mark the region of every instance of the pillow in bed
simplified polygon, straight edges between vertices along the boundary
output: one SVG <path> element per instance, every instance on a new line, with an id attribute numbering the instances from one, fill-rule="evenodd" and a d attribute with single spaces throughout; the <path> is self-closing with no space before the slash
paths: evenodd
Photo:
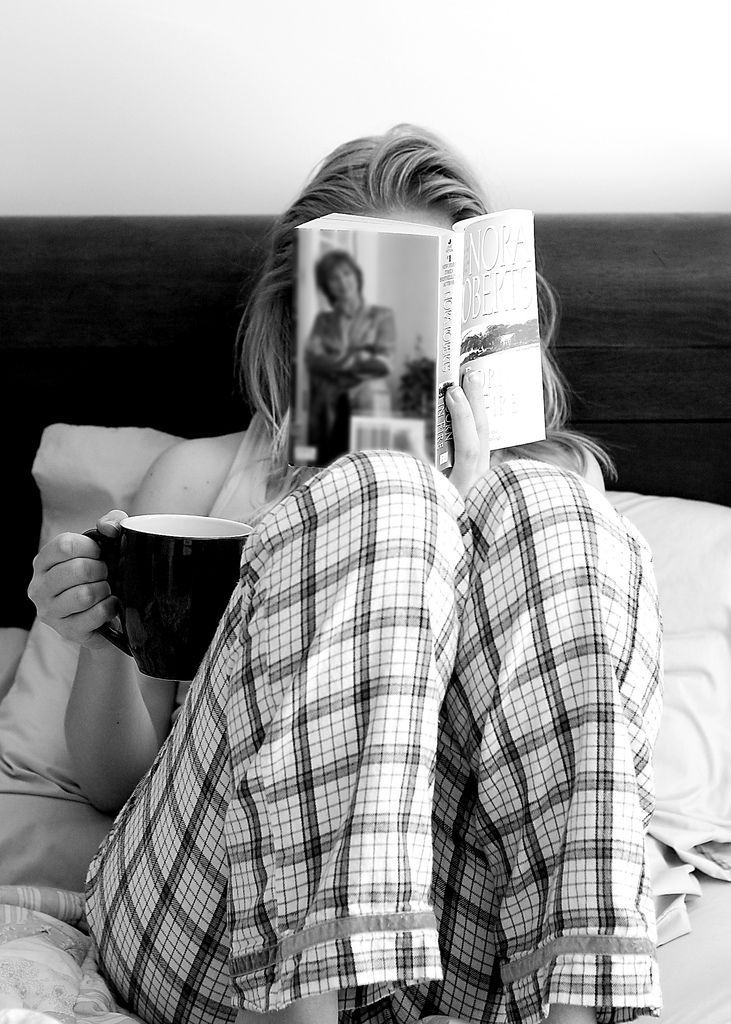
<path id="1" fill-rule="evenodd" d="M 28 638 L 28 631 L 18 627 L 0 627 L 0 703 L 9 690 L 15 676 L 17 668 Z"/>
<path id="2" fill-rule="evenodd" d="M 0 884 L 46 885 L 81 890 L 88 863 L 112 821 L 89 804 L 76 785 L 64 736 L 63 718 L 78 659 L 78 648 L 37 620 L 33 625 L 9 691 L 0 704 Z M 113 508 L 129 508 L 144 475 L 156 457 L 179 438 L 159 431 L 134 427 L 112 428 L 55 424 L 45 429 L 32 471 L 40 491 L 43 510 L 41 544 L 64 530 L 79 532 L 93 526 L 98 517 Z"/>
<path id="3" fill-rule="evenodd" d="M 704 502 L 668 497 L 653 497 L 624 492 L 609 492 L 610 501 L 638 526 L 652 548 L 664 623 L 663 647 L 665 674 L 664 710 L 655 755 L 657 802 L 649 833 L 673 849 L 683 861 L 712 876 L 731 881 L 731 508 Z"/>

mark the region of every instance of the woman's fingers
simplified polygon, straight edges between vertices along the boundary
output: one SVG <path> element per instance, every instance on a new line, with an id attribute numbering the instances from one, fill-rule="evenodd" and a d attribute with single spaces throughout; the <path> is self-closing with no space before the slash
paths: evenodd
<path id="1" fill-rule="evenodd" d="M 107 642 L 102 635 L 97 632 L 102 625 L 113 620 L 119 611 L 118 604 L 114 597 L 110 596 L 77 614 L 71 614 L 52 625 L 61 636 L 78 644 L 91 648 L 100 648 L 106 646 Z"/>
<path id="2" fill-rule="evenodd" d="M 473 415 L 465 392 L 455 384 L 446 392 L 446 401 L 451 420 L 454 448 L 454 463 L 449 477 L 450 481 L 464 497 L 476 477 L 476 469 L 479 456 L 479 441 Z"/>
<path id="3" fill-rule="evenodd" d="M 114 509 L 107 513 L 97 521 L 97 529 L 106 536 L 113 537 L 119 532 L 119 526 L 122 520 L 127 518 L 127 513 L 118 509 Z"/>
<path id="4" fill-rule="evenodd" d="M 35 574 L 28 592 L 36 607 L 39 618 L 66 638 L 78 640 L 79 625 L 78 620 L 79 615 L 96 608 L 98 604 L 106 602 L 110 598 L 111 592 L 107 577 L 107 565 L 97 557 L 78 557 L 53 565 L 40 575 Z M 98 626 L 81 623 L 81 632 L 85 633 Z M 76 619 L 69 633 L 67 629 L 69 619 Z M 96 620 L 98 610 L 91 619 Z"/>
<path id="5" fill-rule="evenodd" d="M 478 369 L 470 371 L 468 367 L 463 377 L 462 385 L 468 400 L 473 416 L 479 444 L 478 467 L 478 476 L 483 474 L 490 469 L 491 443 L 485 389 L 484 372 Z"/>
<path id="6" fill-rule="evenodd" d="M 34 574 L 41 575 L 56 566 L 77 559 L 99 559 L 99 546 L 91 539 L 81 534 L 71 533 L 64 533 L 55 537 L 42 548 L 35 557 L 33 561 Z"/>
<path id="7" fill-rule="evenodd" d="M 484 373 L 480 370 L 467 370 L 464 375 L 462 387 L 454 386 L 447 391 L 446 399 L 451 418 L 455 454 L 454 465 L 449 478 L 460 493 L 464 496 L 477 478 L 489 470 L 491 453 L 489 427 L 484 390 Z"/>
<path id="8" fill-rule="evenodd" d="M 38 618 L 64 637 L 77 643 L 93 646 L 105 642 L 95 632 L 102 624 L 115 616 L 117 607 L 109 586 L 107 566 L 100 557 L 100 549 L 94 540 L 82 534 L 66 533 L 56 537 L 42 548 L 34 560 L 32 579 L 28 588 L 28 595 L 36 607 Z M 124 518 L 124 513 L 114 510 L 98 522 L 97 527 L 102 533 L 114 535 L 119 519 Z"/>
<path id="9" fill-rule="evenodd" d="M 103 639 L 94 633 L 101 625 L 114 618 L 118 611 L 117 601 L 112 595 L 107 579 L 88 579 L 91 574 L 86 571 L 86 565 L 95 565 L 88 560 L 77 560 L 78 571 L 71 573 L 67 572 L 53 579 L 53 569 L 47 575 L 46 588 L 60 588 L 55 596 L 36 600 L 38 618 L 66 639 L 89 647 L 103 644 Z M 106 576 L 106 567 L 100 564 Z M 65 568 L 57 565 L 56 569 Z"/>
<path id="10" fill-rule="evenodd" d="M 85 612 L 106 599 L 111 595 L 111 590 L 106 578 L 96 581 L 88 581 L 82 580 L 71 585 L 58 593 L 53 602 L 52 615 L 53 620 L 59 620 Z"/>

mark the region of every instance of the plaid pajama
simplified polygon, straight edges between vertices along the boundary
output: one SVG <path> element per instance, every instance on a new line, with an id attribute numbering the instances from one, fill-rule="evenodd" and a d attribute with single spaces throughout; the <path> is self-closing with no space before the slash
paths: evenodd
<path id="1" fill-rule="evenodd" d="M 233 1020 L 238 1005 L 263 1012 L 328 989 L 339 989 L 342 1015 L 354 1021 L 407 1022 L 435 1013 L 486 1021 L 538 1021 L 551 1000 L 598 1006 L 600 1020 L 621 1021 L 659 1007 L 652 904 L 644 858 L 643 830 L 652 808 L 651 751 L 659 720 L 659 616 L 648 547 L 604 499 L 569 473 L 528 461 L 506 463 L 483 478 L 464 502 L 441 476 L 407 455 L 362 452 L 340 460 L 267 514 L 247 542 L 240 581 L 170 737 L 92 863 L 87 881 L 87 915 L 103 970 L 122 1001 L 149 1023 Z"/>

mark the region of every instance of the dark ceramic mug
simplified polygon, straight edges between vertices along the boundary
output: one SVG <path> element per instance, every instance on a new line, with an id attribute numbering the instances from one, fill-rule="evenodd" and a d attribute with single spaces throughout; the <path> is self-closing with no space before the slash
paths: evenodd
<path id="1" fill-rule="evenodd" d="M 141 672 L 152 677 L 185 680 L 193 678 L 213 637 L 239 576 L 242 551 L 251 527 L 242 523 L 213 517 L 159 514 L 128 517 L 122 520 L 116 537 L 107 537 L 95 529 L 86 532 L 99 546 L 108 570 L 110 587 L 120 606 L 118 630 L 109 622 L 99 630 L 110 642 L 134 659 Z"/>

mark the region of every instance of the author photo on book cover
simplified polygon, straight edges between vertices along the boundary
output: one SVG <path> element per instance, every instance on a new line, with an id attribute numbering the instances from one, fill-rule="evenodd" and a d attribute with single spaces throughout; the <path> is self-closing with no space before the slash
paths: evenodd
<path id="1" fill-rule="evenodd" d="M 308 442 L 317 448 L 319 462 L 326 463 L 349 450 L 350 419 L 353 414 L 381 414 L 390 412 L 392 401 L 388 380 L 396 341 L 396 324 L 393 310 L 385 306 L 368 303 L 364 296 L 364 275 L 361 267 L 351 254 L 343 249 L 333 249 L 320 256 L 314 267 L 316 285 L 331 307 L 317 313 L 305 349 L 305 365 L 309 379 L 309 403 Z"/>

